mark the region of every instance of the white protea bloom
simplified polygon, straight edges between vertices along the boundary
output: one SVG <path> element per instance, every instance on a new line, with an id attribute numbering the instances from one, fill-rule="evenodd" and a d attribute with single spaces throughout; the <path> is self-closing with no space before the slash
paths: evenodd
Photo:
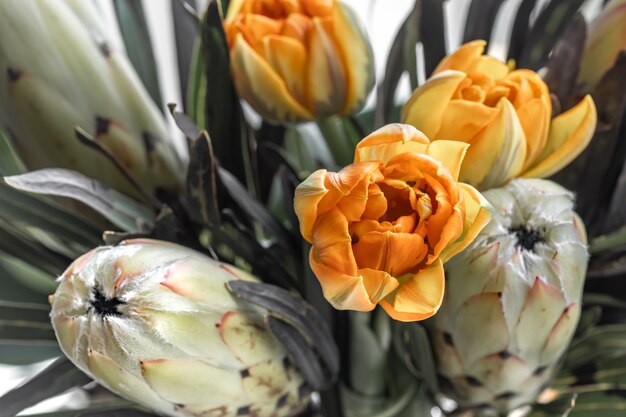
<path id="1" fill-rule="evenodd" d="M 151 192 L 159 188 L 175 191 L 182 187 L 185 171 L 169 140 L 169 133 L 163 116 L 150 97 L 126 56 L 110 46 L 102 27 L 98 25 L 98 10 L 93 2 L 78 0 L 1 0 L 0 5 L 0 126 L 8 132 L 26 166 L 31 170 L 52 167 L 72 169 L 99 180 L 113 187 L 132 194 L 134 190 L 106 157 L 78 141 L 73 129 L 80 127 L 97 139 L 98 143 L 111 153 Z"/>
<path id="2" fill-rule="evenodd" d="M 303 409 L 309 402 L 309 390 L 281 344 L 269 331 L 263 320 L 264 310 L 234 298 L 224 284 L 236 279 L 258 281 L 255 277 L 232 266 L 217 262 L 190 249 L 171 243 L 149 240 L 128 240 L 119 245 L 97 248 L 77 259 L 60 278 L 57 292 L 52 297 L 52 322 L 62 350 L 75 365 L 111 391 L 165 415 L 174 416 L 259 416 L 289 416 Z"/>
<path id="3" fill-rule="evenodd" d="M 503 415 L 521 405 L 532 403 L 549 382 L 573 335 L 579 319 L 581 298 L 588 259 L 585 228 L 573 209 L 573 194 L 551 181 L 534 179 L 518 179 L 501 188 L 487 191 L 483 194 L 495 209 L 493 220 L 480 233 L 473 244 L 446 265 L 446 294 L 442 307 L 432 323 L 431 329 L 438 370 L 446 394 L 456 401 L 461 409 L 473 410 L 476 415 Z"/>

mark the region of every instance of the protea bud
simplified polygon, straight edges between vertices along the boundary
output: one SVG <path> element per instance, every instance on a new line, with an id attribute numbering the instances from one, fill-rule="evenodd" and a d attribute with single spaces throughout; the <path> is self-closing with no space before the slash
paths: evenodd
<path id="1" fill-rule="evenodd" d="M 158 188 L 176 190 L 180 188 L 184 178 L 184 170 L 168 139 L 168 133 L 164 118 L 149 96 L 127 58 L 111 47 L 99 29 L 97 12 L 92 2 L 72 1 L 2 0 L 0 4 L 0 125 L 8 131 L 28 169 L 55 167 L 73 169 L 127 193 L 135 192 L 125 179 L 105 156 L 79 142 L 74 131 L 77 126 L 95 137 L 98 143 L 116 157 L 125 168 L 150 192 Z"/>
<path id="2" fill-rule="evenodd" d="M 560 358 L 571 340 L 579 318 L 581 297 L 588 258 L 584 226 L 573 210 L 573 195 L 553 182 L 534 179 L 512 181 L 505 187 L 484 192 L 484 197 L 496 208 L 493 220 L 481 232 L 472 245 L 446 264 L 446 295 L 439 313 L 435 316 L 431 330 L 439 374 L 443 379 L 444 392 L 457 402 L 461 409 L 475 410 L 477 415 L 501 415 L 522 405 L 532 403 L 551 380 Z"/>
<path id="3" fill-rule="evenodd" d="M 84 255 L 73 263 L 61 277 L 58 289 L 52 299 L 52 322 L 62 349 L 75 365 L 113 392 L 165 415 L 175 416 L 289 416 L 302 409 L 308 402 L 307 386 L 280 343 L 268 330 L 262 318 L 264 309 L 236 300 L 226 288 L 224 283 L 234 280 L 258 281 L 253 276 L 234 267 L 214 261 L 192 250 L 171 243 L 148 240 L 128 240 L 117 246 L 100 247 Z"/>

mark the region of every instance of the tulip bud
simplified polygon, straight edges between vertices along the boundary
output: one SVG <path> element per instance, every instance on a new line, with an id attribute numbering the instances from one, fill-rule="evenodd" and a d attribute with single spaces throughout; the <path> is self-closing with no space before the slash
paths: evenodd
<path id="1" fill-rule="evenodd" d="M 263 320 L 264 309 L 236 300 L 225 287 L 226 282 L 239 279 L 257 282 L 255 277 L 232 266 L 214 261 L 194 251 L 172 243 L 149 240 L 129 240 L 118 245 L 97 248 L 77 259 L 61 276 L 58 289 L 52 298 L 52 322 L 62 350 L 75 365 L 110 390 L 128 399 L 168 416 L 290 416 L 304 408 L 309 400 L 307 387 L 282 346 L 267 328 Z"/>
<path id="2" fill-rule="evenodd" d="M 512 71 L 507 65 L 492 57 L 482 55 L 485 45 L 485 41 L 475 41 L 464 45 L 441 62 L 430 79 L 416 89 L 402 110 L 402 120 L 424 132 L 432 140 L 454 140 L 471 144 L 461 168 L 460 179 L 482 190 L 499 186 L 516 177 L 548 177 L 564 167 L 583 151 L 593 136 L 597 118 L 593 100 L 588 95 L 574 107 L 551 120 L 552 109 L 549 90 L 545 83 L 535 72 L 524 69 Z"/>
<path id="3" fill-rule="evenodd" d="M 162 115 L 149 96 L 127 58 L 109 47 L 102 35 L 93 24 L 94 5 L 88 2 L 63 1 L 8 0 L 0 2 L 0 120 L 14 141 L 21 158 L 29 169 L 56 167 L 73 169 L 132 195 L 134 190 L 106 157 L 80 143 L 73 129 L 80 127 L 96 138 L 99 144 L 109 150 L 150 192 L 159 187 L 170 190 L 177 190 L 183 182 L 184 170 L 168 139 L 169 134 Z"/>
<path id="4" fill-rule="evenodd" d="M 444 263 L 468 245 L 491 218 L 491 207 L 473 187 L 456 181 L 467 145 L 459 142 L 447 141 L 431 142 L 421 133 L 409 125 L 393 124 L 384 127 L 365 138 L 357 145 L 354 162 L 336 173 L 324 169 L 314 172 L 296 189 L 294 203 L 303 237 L 311 243 L 310 264 L 322 287 L 325 297 L 335 308 L 370 312 L 379 303 L 392 318 L 402 321 L 422 320 L 435 314 L 440 306 L 444 290 Z"/>
<path id="5" fill-rule="evenodd" d="M 626 0 L 612 0 L 607 4 L 602 12 L 590 25 L 586 42 L 585 49 L 581 62 L 578 80 L 584 84 L 584 91 L 591 91 L 602 77 L 614 64 L 620 51 L 626 50 Z"/>
<path id="6" fill-rule="evenodd" d="M 479 410 L 485 415 L 503 415 L 519 406 L 533 403 L 552 378 L 577 326 L 580 314 L 582 292 L 588 259 L 585 230 L 581 220 L 573 210 L 573 194 L 553 182 L 539 179 L 516 179 L 503 188 L 486 191 L 483 196 L 496 208 L 493 220 L 485 227 L 471 245 L 446 265 L 446 293 L 443 304 L 430 329 L 439 373 L 443 378 L 444 392 L 457 402 L 461 410 Z"/>
<path id="7" fill-rule="evenodd" d="M 340 0 L 240 0 L 231 2 L 224 24 L 230 51 L 232 76 L 239 95 L 251 104 L 254 109 L 264 118 L 280 122 L 293 122 L 320 119 L 328 116 L 349 114 L 361 108 L 374 82 L 373 52 L 366 33 L 352 10 Z"/>

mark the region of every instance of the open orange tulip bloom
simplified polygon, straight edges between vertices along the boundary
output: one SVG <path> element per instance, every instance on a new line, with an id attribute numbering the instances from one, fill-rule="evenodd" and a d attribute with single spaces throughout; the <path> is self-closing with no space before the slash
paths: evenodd
<path id="1" fill-rule="evenodd" d="M 444 276 L 443 263 L 466 247 L 491 218 L 491 206 L 472 186 L 456 182 L 468 144 L 450 141 L 431 142 L 421 132 L 409 125 L 393 124 L 382 128 L 362 140 L 357 147 L 354 163 L 335 173 L 322 169 L 311 174 L 296 190 L 294 206 L 300 222 L 300 229 L 304 238 L 311 243 L 310 264 L 322 287 L 326 299 L 337 309 L 370 311 L 379 303 L 395 320 L 406 321 L 422 320 L 435 314 L 441 303 L 444 291 Z"/>
<path id="2" fill-rule="evenodd" d="M 499 186 L 516 177 L 547 177 L 566 166 L 583 151 L 591 139 L 595 130 L 597 116 L 592 98 L 588 95 L 574 107 L 552 119 L 552 108 L 549 90 L 544 81 L 533 71 L 522 69 L 512 71 L 509 66 L 492 57 L 482 55 L 486 43 L 482 41 L 473 41 L 462 46 L 455 52 L 442 60 L 431 78 L 416 90 L 402 109 L 402 121 L 422 130 L 432 141 L 441 139 L 460 141 L 471 145 L 461 169 L 460 180 L 467 182 L 481 190 Z"/>
<path id="3" fill-rule="evenodd" d="M 230 51 L 232 76 L 239 95 L 247 101 L 264 118 L 281 122 L 293 122 L 317 119 L 333 115 L 349 114 L 361 108 L 374 82 L 373 53 L 366 34 L 353 12 L 339 0 L 231 0 L 224 24 Z"/>

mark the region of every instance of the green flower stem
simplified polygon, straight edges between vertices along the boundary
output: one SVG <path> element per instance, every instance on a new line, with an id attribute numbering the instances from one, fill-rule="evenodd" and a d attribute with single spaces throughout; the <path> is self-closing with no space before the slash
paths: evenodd
<path id="1" fill-rule="evenodd" d="M 622 227 L 616 231 L 607 235 L 603 235 L 598 237 L 593 240 L 590 246 L 590 254 L 598 254 L 604 252 L 606 252 L 619 247 L 626 246 L 626 227 Z"/>
<path id="2" fill-rule="evenodd" d="M 355 145 L 346 128 L 343 119 L 337 116 L 333 116 L 316 122 L 338 166 L 345 166 L 351 163 L 354 158 Z"/>

